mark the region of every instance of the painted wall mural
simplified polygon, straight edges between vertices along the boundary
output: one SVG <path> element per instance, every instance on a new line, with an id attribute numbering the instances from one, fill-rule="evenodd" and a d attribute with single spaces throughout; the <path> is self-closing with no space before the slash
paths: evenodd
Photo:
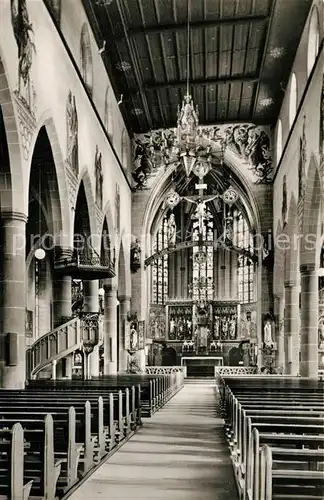
<path id="1" fill-rule="evenodd" d="M 306 164 L 307 160 L 306 155 L 307 146 L 306 133 L 306 116 L 303 117 L 302 133 L 299 140 L 299 152 L 298 175 L 298 201 L 302 203 L 304 199 L 304 195 L 306 179 Z"/>
<path id="2" fill-rule="evenodd" d="M 268 184 L 272 182 L 273 167 L 272 162 L 270 140 L 268 129 L 251 124 L 236 124 L 229 125 L 198 127 L 196 140 L 197 146 L 197 151 L 206 148 L 211 155 L 217 159 L 216 164 L 228 150 L 235 154 L 240 162 L 243 171 L 250 179 L 253 184 Z M 136 135 L 133 144 L 133 177 L 135 184 L 135 189 L 150 189 L 158 172 L 164 171 L 170 166 L 180 162 L 177 129 L 173 129 L 158 130 L 145 134 Z"/>
<path id="3" fill-rule="evenodd" d="M 14 35 L 18 48 L 18 94 L 25 100 L 27 105 L 31 108 L 35 98 L 30 75 L 33 59 L 33 54 L 36 53 L 36 47 L 33 39 L 34 35 L 32 23 L 30 21 L 26 3 L 26 0 L 11 0 L 11 19 Z"/>
<path id="4" fill-rule="evenodd" d="M 67 138 L 67 155 L 66 162 L 77 178 L 79 173 L 78 150 L 78 116 L 77 112 L 75 96 L 69 91 L 67 100 L 66 109 L 66 116 Z"/>
<path id="5" fill-rule="evenodd" d="M 96 146 L 95 159 L 95 177 L 96 181 L 95 194 L 95 199 L 97 207 L 102 210 L 103 200 L 103 179 L 102 158 L 102 154 L 99 150 L 98 145 Z"/>

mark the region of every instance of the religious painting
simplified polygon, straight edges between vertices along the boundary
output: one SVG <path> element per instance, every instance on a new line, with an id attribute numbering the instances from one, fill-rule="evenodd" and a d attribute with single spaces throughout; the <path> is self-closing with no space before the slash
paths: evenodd
<path id="1" fill-rule="evenodd" d="M 214 305 L 213 308 L 213 340 L 237 340 L 237 305 L 222 306 Z"/>
<path id="2" fill-rule="evenodd" d="M 143 320 L 138 322 L 138 349 L 144 349 L 145 347 L 145 321 Z"/>
<path id="3" fill-rule="evenodd" d="M 75 96 L 69 90 L 68 97 L 66 107 L 66 117 L 67 139 L 67 155 L 66 162 L 71 169 L 77 178 L 79 173 L 78 154 L 78 115 L 77 113 Z"/>
<path id="4" fill-rule="evenodd" d="M 25 328 L 25 333 L 26 337 L 30 338 L 33 337 L 33 311 L 31 310 L 26 309 Z"/>
<path id="5" fill-rule="evenodd" d="M 30 22 L 29 15 L 27 8 L 27 4 L 26 0 L 11 0 L 11 19 L 14 35 L 18 48 L 18 92 L 21 96 L 21 91 L 25 90 L 24 97 L 29 107 L 31 104 L 32 92 L 30 76 L 30 72 L 33 59 L 33 55 L 36 51 L 35 44 L 33 38 L 34 32 L 32 23 Z"/>
<path id="6" fill-rule="evenodd" d="M 245 310 L 241 308 L 240 327 L 240 337 L 243 339 L 256 339 L 257 335 L 256 324 L 256 310 L 252 308 L 247 310 Z"/>
<path id="7" fill-rule="evenodd" d="M 102 158 L 102 154 L 99 150 L 98 145 L 96 146 L 95 159 L 95 182 L 96 180 L 95 187 L 95 200 L 98 207 L 102 210 L 103 200 L 103 179 Z"/>
<path id="8" fill-rule="evenodd" d="M 158 304 L 153 304 L 150 306 L 149 325 L 149 336 L 154 340 L 165 340 L 166 328 L 166 321 L 165 306 Z"/>
<path id="9" fill-rule="evenodd" d="M 176 340 L 181 341 L 188 340 L 192 339 L 193 332 L 192 313 L 192 306 L 184 305 L 169 305 L 169 321 L 168 336 L 169 340 Z"/>

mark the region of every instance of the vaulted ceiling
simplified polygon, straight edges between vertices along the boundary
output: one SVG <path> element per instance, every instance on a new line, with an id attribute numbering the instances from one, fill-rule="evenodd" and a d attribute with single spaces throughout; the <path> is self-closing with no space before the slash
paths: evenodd
<path id="1" fill-rule="evenodd" d="M 190 0 L 190 92 L 199 111 L 200 124 L 211 124 L 241 121 L 250 121 L 260 124 L 274 124 L 278 115 L 299 41 L 311 4 L 311 0 Z M 187 65 L 187 24 L 188 0 L 83 0 L 87 14 L 100 47 L 106 39 L 106 50 L 102 55 L 117 99 L 123 93 L 123 101 L 120 107 L 130 134 L 154 129 L 175 126 L 177 109 L 186 91 Z"/>

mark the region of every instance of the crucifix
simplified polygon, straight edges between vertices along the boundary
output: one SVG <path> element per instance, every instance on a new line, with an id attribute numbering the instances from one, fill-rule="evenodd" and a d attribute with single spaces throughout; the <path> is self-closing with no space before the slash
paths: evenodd
<path id="1" fill-rule="evenodd" d="M 190 203 L 193 203 L 197 205 L 196 209 L 191 219 L 198 220 L 199 238 L 200 242 L 203 238 L 204 222 L 210 219 L 211 215 L 207 211 L 206 203 L 212 201 L 220 196 L 217 194 L 212 196 L 204 195 L 204 190 L 207 189 L 207 184 L 203 183 L 203 179 L 199 179 L 199 183 L 195 185 L 195 188 L 198 192 L 198 194 L 193 196 L 184 197 L 181 199 L 184 199 Z"/>

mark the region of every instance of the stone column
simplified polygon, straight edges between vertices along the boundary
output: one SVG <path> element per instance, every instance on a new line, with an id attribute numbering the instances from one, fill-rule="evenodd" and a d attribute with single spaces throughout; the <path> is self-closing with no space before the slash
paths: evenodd
<path id="1" fill-rule="evenodd" d="M 53 304 L 53 309 L 54 327 L 59 326 L 70 319 L 72 315 L 72 280 L 71 276 L 64 275 L 62 276 L 57 276 L 53 282 L 53 293 L 54 297 Z M 57 261 L 71 258 L 72 250 L 68 248 L 67 249 L 63 249 L 59 247 L 55 247 L 55 258 Z"/>
<path id="2" fill-rule="evenodd" d="M 119 301 L 120 305 L 119 310 L 119 318 L 120 322 L 119 333 L 120 337 L 119 346 L 119 364 L 118 371 L 122 371 L 122 372 L 127 370 L 127 362 L 128 354 L 125 348 L 125 323 L 127 316 L 130 311 L 130 306 L 131 296 L 119 296 Z"/>
<path id="3" fill-rule="evenodd" d="M 284 369 L 285 363 L 285 348 L 284 325 L 284 315 L 285 305 L 284 298 L 283 294 L 281 295 L 274 295 L 274 303 L 275 325 L 275 341 L 277 345 L 276 360 L 276 367 Z"/>
<path id="4" fill-rule="evenodd" d="M 99 288 L 99 284 L 98 280 L 90 280 L 88 281 L 84 281 L 83 283 L 84 297 L 84 311 L 86 312 L 97 313 L 99 310 L 99 296 L 98 292 Z"/>
<path id="5" fill-rule="evenodd" d="M 26 306 L 25 297 L 25 231 L 27 218 L 23 213 L 14 212 L 16 213 L 1 214 L 2 234 L 0 286 L 0 387 L 8 389 L 20 389 L 25 387 L 26 369 L 25 336 L 25 310 Z"/>
<path id="6" fill-rule="evenodd" d="M 90 378 L 93 377 L 98 377 L 99 375 L 99 346 L 97 343 L 96 347 L 95 345 L 93 351 L 89 356 L 89 362 Z"/>
<path id="7" fill-rule="evenodd" d="M 298 327 L 299 305 L 299 293 L 296 281 L 291 280 L 285 282 L 285 305 L 284 328 L 285 348 L 284 346 L 285 356 L 285 373 L 291 375 L 296 376 L 299 372 L 299 334 Z"/>
<path id="8" fill-rule="evenodd" d="M 314 264 L 309 264 L 300 266 L 301 280 L 301 337 L 300 346 L 301 352 L 300 375 L 304 377 L 313 378 L 318 378 L 318 278 L 316 269 Z"/>
<path id="9" fill-rule="evenodd" d="M 68 379 L 72 379 L 72 378 L 73 358 L 74 354 L 69 354 L 65 359 L 65 377 Z"/>
<path id="10" fill-rule="evenodd" d="M 105 304 L 104 309 L 104 374 L 117 374 L 117 286 L 104 285 L 105 292 L 104 301 Z"/>

